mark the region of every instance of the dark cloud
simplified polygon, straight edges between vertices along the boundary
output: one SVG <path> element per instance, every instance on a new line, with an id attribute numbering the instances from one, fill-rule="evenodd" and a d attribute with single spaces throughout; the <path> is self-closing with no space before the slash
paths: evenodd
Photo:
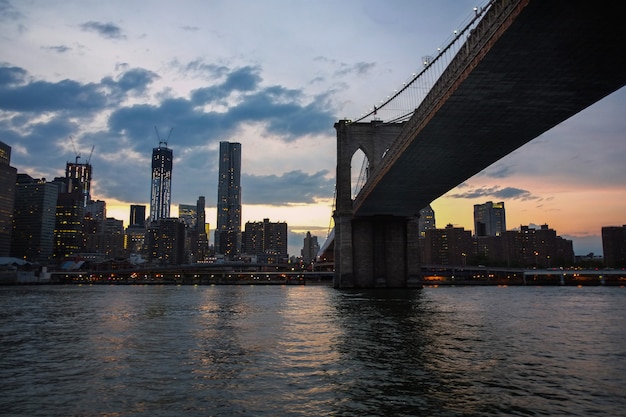
<path id="1" fill-rule="evenodd" d="M 12 154 L 12 164 L 22 173 L 24 168 L 36 163 L 36 169 L 42 172 L 50 181 L 55 176 L 64 175 L 65 162 L 75 160 L 75 155 L 71 152 L 64 152 L 60 146 L 64 143 L 71 149 L 69 136 L 78 129 L 78 125 L 65 118 L 53 118 L 44 122 L 34 123 L 29 124 L 28 129 L 24 134 L 18 134 L 16 128 L 8 129 L 0 128 L 3 136 L 8 135 L 13 138 L 9 145 L 22 147 L 29 152 L 25 155 L 16 152 Z"/>
<path id="2" fill-rule="evenodd" d="M 225 66 L 213 64 L 206 64 L 202 59 L 197 59 L 187 63 L 183 65 L 177 61 L 173 61 L 171 65 L 178 68 L 185 73 L 198 74 L 206 78 L 212 79 L 221 77 L 229 73 L 230 69 Z"/>
<path id="3" fill-rule="evenodd" d="M 9 21 L 20 19 L 23 17 L 22 13 L 13 6 L 10 1 L 6 0 L 0 0 L 0 20 L 4 20 Z"/>
<path id="4" fill-rule="evenodd" d="M 31 112 L 31 113 L 53 111 L 68 110 L 80 113 L 91 111 L 102 108 L 106 103 L 106 97 L 100 90 L 97 84 L 84 84 L 71 80 L 63 80 L 55 83 L 43 81 L 36 81 L 23 85 L 18 86 L 12 85 L 8 86 L 4 85 L 0 86 L 0 110 Z"/>
<path id="5" fill-rule="evenodd" d="M 187 26 L 181 26 L 182 31 L 195 32 L 199 30 L 199 27 L 195 26 L 191 26 L 185 25 Z"/>
<path id="6" fill-rule="evenodd" d="M 22 84 L 25 80 L 27 73 L 27 71 L 21 68 L 17 67 L 4 66 L 0 66 L 0 88 L 7 86 L 12 86 Z"/>
<path id="7" fill-rule="evenodd" d="M 303 106 L 297 99 L 301 92 L 294 90 L 290 90 L 279 87 L 272 87 L 248 96 L 240 103 L 229 110 L 229 117 L 239 120 L 257 122 L 261 121 L 267 125 L 269 131 L 282 136 L 287 140 L 293 140 L 300 136 L 310 134 L 325 133 L 334 124 L 334 116 L 331 112 L 332 107 L 327 103 L 324 96 L 316 97 L 314 101 Z"/>
<path id="8" fill-rule="evenodd" d="M 106 77 L 99 83 L 92 83 L 82 84 L 76 81 L 66 79 L 58 82 L 34 81 L 25 83 L 27 72 L 21 68 L 15 67 L 1 66 L 0 71 L 0 110 L 35 113 L 42 112 L 64 112 L 66 118 L 69 113 L 75 116 L 93 114 L 109 106 L 118 105 L 126 96 L 128 92 L 143 92 L 152 81 L 158 77 L 155 73 L 142 69 L 130 69 L 114 80 L 110 77 Z"/>
<path id="9" fill-rule="evenodd" d="M 492 197 L 498 199 L 508 199 L 531 200 L 537 199 L 537 197 L 533 196 L 529 191 L 512 187 L 508 187 L 500 188 L 498 185 L 493 187 L 489 187 L 473 188 L 463 192 L 450 194 L 449 197 L 463 199 L 468 199 L 487 198 Z"/>
<path id="10" fill-rule="evenodd" d="M 243 123 L 264 123 L 269 132 L 280 136 L 287 140 L 293 140 L 304 135 L 322 133 L 333 126 L 334 120 L 330 106 L 327 106 L 322 97 L 315 98 L 314 102 L 304 105 L 300 104 L 299 98 L 303 95 L 300 91 L 274 86 L 240 97 L 240 102 L 224 112 L 208 112 L 197 106 L 204 102 L 197 96 L 201 93 L 193 92 L 191 100 L 183 98 L 168 98 L 155 105 L 141 104 L 120 108 L 112 113 L 108 121 L 110 129 L 116 133 L 123 133 L 132 138 L 134 143 L 152 146 L 154 139 L 150 134 L 153 126 L 174 128 L 172 145 L 186 146 L 209 142 L 216 142 L 230 136 Z M 252 79 L 242 76 L 242 72 L 235 71 L 236 76 L 227 77 L 227 81 L 219 86 L 223 90 L 220 95 L 227 94 L 237 88 L 251 88 L 254 84 L 254 73 L 247 72 Z M 230 86 L 231 90 L 226 89 L 226 85 Z"/>
<path id="11" fill-rule="evenodd" d="M 246 174 L 242 174 L 242 201 L 246 204 L 258 204 L 281 205 L 293 203 L 314 203 L 317 197 L 326 197 L 332 194 L 335 183 L 334 178 L 327 179 L 328 172 L 323 170 L 312 174 L 308 174 L 299 170 L 297 170 L 278 175 L 270 175 L 258 176 Z"/>
<path id="12" fill-rule="evenodd" d="M 94 21 L 90 21 L 80 25 L 82 30 L 87 31 L 95 32 L 107 39 L 124 39 L 125 37 L 122 32 L 120 27 L 110 22 L 106 23 L 98 22 Z"/>
<path id="13" fill-rule="evenodd" d="M 370 63 L 364 62 L 359 62 L 349 66 L 343 64 L 340 70 L 335 71 L 335 76 L 343 76 L 351 74 L 364 75 L 368 73 L 372 69 L 377 65 L 371 61 Z"/>
<path id="14" fill-rule="evenodd" d="M 107 77 L 102 80 L 102 84 L 115 88 L 122 92 L 134 91 L 140 93 L 145 91 L 146 89 L 154 80 L 160 78 L 156 73 L 140 68 L 135 68 L 127 71 L 122 74 L 114 81 L 111 77 Z"/>
<path id="15" fill-rule="evenodd" d="M 56 46 L 50 46 L 42 47 L 42 49 L 48 50 L 59 53 L 64 53 L 70 51 L 71 49 L 70 47 L 63 45 L 58 45 Z"/>
<path id="16" fill-rule="evenodd" d="M 512 176 L 513 174 L 511 166 L 502 164 L 498 164 L 488 168 L 481 173 L 487 177 L 496 178 L 500 178 L 500 179 Z"/>
<path id="17" fill-rule="evenodd" d="M 193 91 L 191 95 L 191 101 L 196 105 L 202 105 L 223 99 L 230 96 L 233 92 L 247 92 L 256 90 L 262 79 L 259 75 L 259 69 L 255 67 L 244 67 L 235 70 L 228 74 L 224 82 L 215 86 L 198 89 Z"/>

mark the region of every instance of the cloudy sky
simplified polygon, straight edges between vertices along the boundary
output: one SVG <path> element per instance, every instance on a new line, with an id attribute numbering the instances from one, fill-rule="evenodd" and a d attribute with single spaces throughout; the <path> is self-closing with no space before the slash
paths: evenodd
<path id="1" fill-rule="evenodd" d="M 386 2 L 365 0 L 242 0 L 178 1 L 0 0 L 0 140 L 12 147 L 11 165 L 36 178 L 63 176 L 66 163 L 80 154 L 79 163 L 89 159 L 93 167 L 92 198 L 107 201 L 107 215 L 128 222 L 129 204 L 150 204 L 150 151 L 165 139 L 174 153 L 172 213 L 176 215 L 178 204 L 194 204 L 200 194 L 207 198 L 207 221 L 215 228 L 219 141 L 241 142 L 243 221 L 287 221 L 289 228 L 289 253 L 298 256 L 307 230 L 324 242 L 330 225 L 335 181 L 336 152 L 334 122 L 343 118 L 353 119 L 398 88 L 420 67 L 421 56 L 432 55 L 485 0 L 391 0 Z M 573 242 L 576 254 L 601 253 L 601 226 L 626 224 L 626 91 L 622 89 L 511 154 L 432 203 L 440 229 L 449 223 L 473 230 L 473 205 L 490 201 L 505 201 L 508 228 L 546 224 Z"/>

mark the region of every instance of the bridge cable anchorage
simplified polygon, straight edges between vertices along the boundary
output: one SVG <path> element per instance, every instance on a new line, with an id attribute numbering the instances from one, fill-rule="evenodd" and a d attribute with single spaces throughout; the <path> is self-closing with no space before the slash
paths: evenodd
<path id="1" fill-rule="evenodd" d="M 444 46 L 437 48 L 436 53 L 422 57 L 422 68 L 419 72 L 415 73 L 405 82 L 403 86 L 378 104 L 376 104 L 359 117 L 353 119 L 348 123 L 357 123 L 369 118 L 387 123 L 398 123 L 408 120 L 438 80 L 441 75 L 453 59 L 484 15 L 497 0 L 489 0 L 484 6 L 474 7 L 472 13 L 461 24 L 467 22 L 462 29 L 453 31 Z M 380 112 L 393 114 L 383 121 Z M 415 96 L 410 95 L 415 92 Z M 394 108 L 392 106 L 402 106 Z"/>

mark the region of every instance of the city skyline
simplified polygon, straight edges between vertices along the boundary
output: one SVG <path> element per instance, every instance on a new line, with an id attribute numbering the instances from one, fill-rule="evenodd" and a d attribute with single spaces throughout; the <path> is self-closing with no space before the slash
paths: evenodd
<path id="1" fill-rule="evenodd" d="M 207 196 L 206 222 L 216 224 L 217 173 L 219 141 L 242 142 L 242 223 L 264 219 L 289 224 L 289 254 L 299 255 L 307 230 L 323 244 L 330 224 L 335 176 L 335 120 L 353 118 L 398 88 L 420 66 L 421 57 L 436 51 L 481 2 L 390 2 L 348 1 L 339 3 L 215 2 L 149 3 L 84 4 L 80 2 L 24 4 L 10 1 L 3 3 L 2 31 L 3 63 L 0 67 L 0 139 L 12 147 L 12 166 L 34 178 L 62 176 L 66 161 L 84 161 L 94 145 L 91 161 L 93 167 L 92 198 L 107 201 L 107 215 L 128 222 L 129 207 L 134 204 L 150 205 L 150 151 L 160 143 L 153 129 L 171 130 L 168 146 L 175 152 L 172 186 L 173 217 L 179 204 L 193 204 L 199 196 Z M 564 237 L 573 240 L 576 254 L 601 253 L 601 227 L 626 224 L 626 163 L 625 122 L 626 92 L 622 89 L 551 130 L 432 202 L 439 229 L 450 223 L 473 230 L 473 205 L 504 200 L 507 208 L 507 227 L 548 224 Z"/>

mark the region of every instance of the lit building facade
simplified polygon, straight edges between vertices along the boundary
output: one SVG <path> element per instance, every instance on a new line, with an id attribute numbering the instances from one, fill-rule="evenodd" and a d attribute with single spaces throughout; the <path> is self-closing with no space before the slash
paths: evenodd
<path id="1" fill-rule="evenodd" d="M 152 173 L 151 192 L 150 215 L 150 221 L 155 221 L 165 218 L 169 218 L 170 214 L 171 194 L 171 186 L 173 162 L 173 151 L 167 147 L 167 143 L 160 142 L 158 148 L 153 148 L 152 157 Z"/>
<path id="2" fill-rule="evenodd" d="M 106 212 L 106 202 L 101 200 L 90 200 L 85 208 L 83 223 L 83 229 L 85 241 L 84 251 L 88 253 L 104 253 L 105 228 Z"/>
<path id="3" fill-rule="evenodd" d="M 11 147 L 0 141 L 0 256 L 10 256 L 11 236 L 13 228 L 13 214 L 15 198 L 15 191 L 17 175 L 17 169 L 10 166 Z"/>
<path id="4" fill-rule="evenodd" d="M 107 217 L 104 222 L 104 231 L 103 233 L 104 237 L 102 251 L 108 259 L 116 259 L 125 255 L 124 248 L 124 234 L 123 221 L 113 218 Z"/>
<path id="5" fill-rule="evenodd" d="M 504 202 L 494 203 L 490 201 L 486 203 L 474 205 L 474 232 L 476 237 L 487 236 L 502 236 L 506 231 L 506 222 Z"/>
<path id="6" fill-rule="evenodd" d="M 220 142 L 219 163 L 218 195 L 217 204 L 217 226 L 215 232 L 215 251 L 228 259 L 232 259 L 240 254 L 241 244 L 241 144 L 230 142 Z"/>
<path id="7" fill-rule="evenodd" d="M 427 264 L 446 265 L 466 265 L 468 256 L 472 253 L 473 245 L 471 231 L 448 224 L 445 229 L 430 229 L 425 231 L 424 246 L 423 263 Z"/>
<path id="8" fill-rule="evenodd" d="M 435 214 L 430 204 L 428 206 L 420 210 L 419 213 L 418 225 L 419 235 L 420 239 L 425 237 L 425 231 L 428 230 L 436 229 Z"/>
<path id="9" fill-rule="evenodd" d="M 124 232 L 124 248 L 128 254 L 145 254 L 145 250 L 146 222 L 145 224 L 146 216 L 146 205 L 130 205 L 129 225 Z"/>
<path id="10" fill-rule="evenodd" d="M 529 268 L 533 267 L 540 268 L 549 268 L 555 266 L 570 266 L 575 260 L 573 246 L 573 242 L 558 236 L 555 230 L 544 224 L 538 229 L 532 228 L 528 226 L 521 226 L 520 231 L 508 231 L 503 235 L 505 239 L 504 246 L 507 266 Z"/>
<path id="11" fill-rule="evenodd" d="M 55 232 L 54 230 L 55 240 L 54 257 L 61 259 L 83 251 L 85 244 L 83 228 L 83 222 L 85 209 L 83 195 L 81 191 L 59 193 L 57 200 L 56 211 Z"/>
<path id="12" fill-rule="evenodd" d="M 179 219 L 184 223 L 187 228 L 191 229 L 196 230 L 197 220 L 197 205 L 179 204 Z"/>
<path id="13" fill-rule="evenodd" d="M 11 242 L 11 256 L 32 261 L 47 262 L 53 257 L 54 237 L 56 207 L 58 194 L 58 186 L 43 179 L 34 179 L 26 174 L 18 174 L 13 223 L 13 232 Z"/>
<path id="14" fill-rule="evenodd" d="M 177 265 L 185 262 L 185 225 L 177 218 L 167 218 L 151 222 L 147 230 L 146 237 L 146 242 L 148 250 L 148 260 L 155 264 L 166 265 Z"/>
<path id="15" fill-rule="evenodd" d="M 245 231 L 243 235 L 243 252 L 248 255 L 252 255 L 256 256 L 259 263 L 279 263 L 284 261 L 288 258 L 287 247 L 288 249 L 287 236 L 287 223 L 283 222 L 270 222 L 269 219 L 265 219 L 261 222 L 247 222 L 245 226 Z"/>

